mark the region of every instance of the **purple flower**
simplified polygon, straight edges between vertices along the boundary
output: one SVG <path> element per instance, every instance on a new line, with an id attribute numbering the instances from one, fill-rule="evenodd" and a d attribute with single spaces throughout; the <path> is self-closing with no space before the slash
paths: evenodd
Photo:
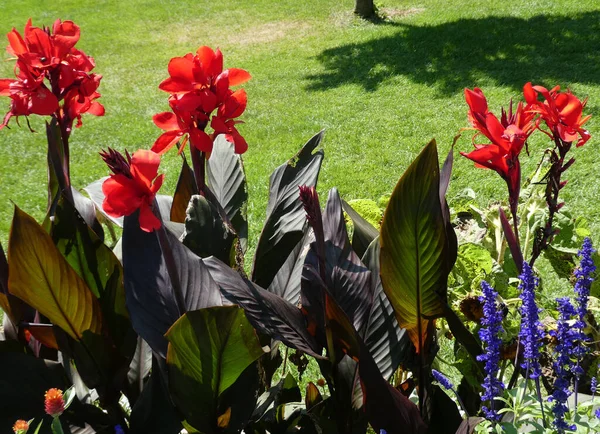
<path id="1" fill-rule="evenodd" d="M 565 415 L 568 410 L 567 402 L 568 398 L 571 394 L 570 385 L 570 380 L 573 373 L 574 367 L 572 359 L 573 350 L 579 337 L 579 331 L 568 323 L 576 314 L 576 311 L 568 298 L 557 298 L 559 317 L 556 330 L 553 330 L 549 333 L 556 339 L 557 343 L 555 350 L 556 354 L 556 358 L 553 365 L 556 378 L 554 384 L 554 389 L 552 395 L 547 399 L 554 402 L 552 410 L 555 418 L 553 423 L 559 434 L 563 433 L 567 430 L 574 430 L 576 425 L 569 425 L 565 420 Z"/>
<path id="2" fill-rule="evenodd" d="M 434 369 L 432 369 L 432 374 L 435 380 L 446 389 L 449 390 L 453 390 L 454 388 L 453 384 L 452 384 L 448 378 L 438 371 Z"/>
<path id="3" fill-rule="evenodd" d="M 593 279 L 592 275 L 596 270 L 592 257 L 593 254 L 596 250 L 592 246 L 591 239 L 586 237 L 581 249 L 578 253 L 580 260 L 580 265 L 574 272 L 574 274 L 577 279 L 575 286 L 575 291 L 577 298 L 577 312 L 581 321 L 584 321 L 587 310 L 588 298 L 590 294 L 590 290 Z"/>
<path id="4" fill-rule="evenodd" d="M 594 413 L 596 417 L 600 419 L 600 407 L 596 409 Z"/>
<path id="5" fill-rule="evenodd" d="M 485 377 L 483 385 L 484 392 L 481 397 L 482 401 L 489 401 L 490 407 L 483 406 L 482 409 L 487 419 L 494 421 L 498 421 L 502 418 L 494 408 L 494 399 L 501 394 L 505 387 L 502 381 L 497 378 L 499 367 L 500 349 L 502 341 L 499 334 L 504 331 L 502 327 L 503 313 L 498 307 L 496 300 L 498 296 L 497 292 L 486 282 L 482 281 L 481 285 L 484 295 L 479 299 L 483 304 L 484 315 L 481 321 L 482 327 L 479 331 L 480 338 L 485 345 L 485 353 L 478 356 L 476 360 L 485 362 Z"/>
<path id="6" fill-rule="evenodd" d="M 124 434 L 124 431 L 122 427 L 120 426 L 122 425 L 116 425 L 115 428 L 115 434 Z"/>
<path id="7" fill-rule="evenodd" d="M 523 346 L 524 361 L 520 366 L 527 371 L 528 378 L 537 379 L 541 374 L 541 368 L 539 362 L 539 348 L 543 337 L 542 332 L 543 328 L 539 319 L 539 314 L 540 310 L 537 306 L 535 300 L 535 290 L 539 283 L 539 279 L 535 277 L 531 268 L 527 262 L 524 262 L 522 272 L 519 277 L 521 281 L 519 288 L 521 291 L 520 297 L 522 301 L 522 305 L 520 309 L 521 315 L 521 326 L 519 336 L 520 342 Z"/>
<path id="8" fill-rule="evenodd" d="M 596 377 L 592 377 L 590 383 L 590 390 L 593 395 L 595 395 L 597 391 L 597 379 Z"/>
<path id="9" fill-rule="evenodd" d="M 586 344 L 588 339 L 583 330 L 585 329 L 585 317 L 587 313 L 588 299 L 589 298 L 591 285 L 593 281 L 592 275 L 596 270 L 592 257 L 594 251 L 590 238 L 586 237 L 581 249 L 578 253 L 580 260 L 580 266 L 573 272 L 577 279 L 574 290 L 576 295 L 577 307 L 576 309 L 578 317 L 574 327 L 579 331 L 579 337 L 573 349 L 573 355 L 576 360 L 576 365 L 574 371 L 577 381 L 583 374 L 583 370 L 580 366 L 580 361 L 589 353 L 589 348 Z"/>

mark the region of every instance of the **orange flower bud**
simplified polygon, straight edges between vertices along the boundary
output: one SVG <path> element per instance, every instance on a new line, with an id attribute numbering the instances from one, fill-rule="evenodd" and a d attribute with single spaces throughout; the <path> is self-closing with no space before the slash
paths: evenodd
<path id="1" fill-rule="evenodd" d="M 63 398 L 63 392 L 59 389 L 53 388 L 46 391 L 45 396 L 45 410 L 47 414 L 54 417 L 58 417 L 64 412 L 64 408 L 65 402 Z"/>
<path id="2" fill-rule="evenodd" d="M 29 428 L 29 425 L 27 421 L 23 420 L 17 420 L 14 425 L 13 428 L 14 433 L 19 434 L 26 434 Z"/>

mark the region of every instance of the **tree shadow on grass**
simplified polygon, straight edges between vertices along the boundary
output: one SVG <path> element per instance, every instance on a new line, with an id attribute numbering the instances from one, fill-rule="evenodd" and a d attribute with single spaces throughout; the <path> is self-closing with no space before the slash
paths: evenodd
<path id="1" fill-rule="evenodd" d="M 578 83 L 600 84 L 600 10 L 571 16 L 549 15 L 540 15 L 527 19 L 512 17 L 491 17 L 479 19 L 465 19 L 433 26 L 399 24 L 398 29 L 394 34 L 365 42 L 349 44 L 325 50 L 316 57 L 326 67 L 324 72 L 308 76 L 308 90 L 323 90 L 347 84 L 358 84 L 368 91 L 375 91 L 382 82 L 391 77 L 401 75 L 410 78 L 413 82 L 436 87 L 443 96 L 453 94 L 466 87 L 473 87 L 485 80 L 493 79 L 498 85 L 509 86 L 520 91 L 524 83 L 531 81 L 548 85 Z"/>

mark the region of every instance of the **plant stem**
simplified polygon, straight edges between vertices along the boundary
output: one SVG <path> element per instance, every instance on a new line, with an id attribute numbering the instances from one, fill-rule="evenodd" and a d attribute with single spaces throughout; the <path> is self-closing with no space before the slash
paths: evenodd
<path id="1" fill-rule="evenodd" d="M 200 151 L 190 144 L 190 152 L 192 160 L 193 169 L 197 187 L 200 195 L 205 196 L 205 188 L 206 184 L 205 175 L 205 166 L 206 160 L 204 152 Z"/>

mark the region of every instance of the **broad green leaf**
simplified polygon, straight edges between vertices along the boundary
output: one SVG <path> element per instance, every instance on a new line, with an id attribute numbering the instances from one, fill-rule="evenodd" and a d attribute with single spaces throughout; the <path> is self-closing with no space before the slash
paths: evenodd
<path id="1" fill-rule="evenodd" d="M 381 252 L 380 256 L 382 286 L 393 307 L 400 326 L 405 328 L 418 353 L 423 351 L 426 343 L 431 337 L 430 320 L 444 316 L 444 307 L 446 303 L 447 279 L 451 267 L 446 228 L 440 198 L 440 178 L 436 143 L 432 140 L 409 167 L 399 181 L 393 192 L 385 212 L 380 235 Z"/>
<path id="2" fill-rule="evenodd" d="M 227 306 L 202 309 L 186 313 L 169 330 L 165 335 L 169 342 L 167 354 L 167 363 L 169 367 L 169 385 L 174 402 L 185 417 L 188 423 L 201 432 L 208 434 L 216 431 L 218 418 L 231 410 L 219 408 L 219 398 L 263 352 L 254 330 L 246 318 L 243 310 L 235 306 Z"/>
<path id="3" fill-rule="evenodd" d="M 85 282 L 89 288 L 99 300 L 104 320 L 115 343 L 120 348 L 124 337 L 130 333 L 131 326 L 128 319 L 129 315 L 125 305 L 125 291 L 123 283 L 123 270 L 120 262 L 110 248 L 104 243 L 81 217 L 79 213 L 69 201 L 62 196 L 56 207 L 54 217 L 51 223 L 50 234 L 56 246 L 72 268 Z M 134 346 L 129 342 L 131 349 Z"/>
<path id="4" fill-rule="evenodd" d="M 73 270 L 53 243 L 52 239 L 34 219 L 15 206 L 8 251 L 9 275 L 8 285 L 10 293 L 20 298 L 36 309 L 53 323 L 58 326 L 74 339 L 81 339 L 85 331 L 100 335 L 102 328 L 102 318 L 100 304 L 82 278 Z"/>
<path id="5" fill-rule="evenodd" d="M 379 234 L 377 229 L 368 221 L 364 218 L 349 204 L 345 201 L 342 201 L 343 208 L 353 222 L 352 243 L 352 248 L 359 256 L 363 256 L 371 243 Z"/>

